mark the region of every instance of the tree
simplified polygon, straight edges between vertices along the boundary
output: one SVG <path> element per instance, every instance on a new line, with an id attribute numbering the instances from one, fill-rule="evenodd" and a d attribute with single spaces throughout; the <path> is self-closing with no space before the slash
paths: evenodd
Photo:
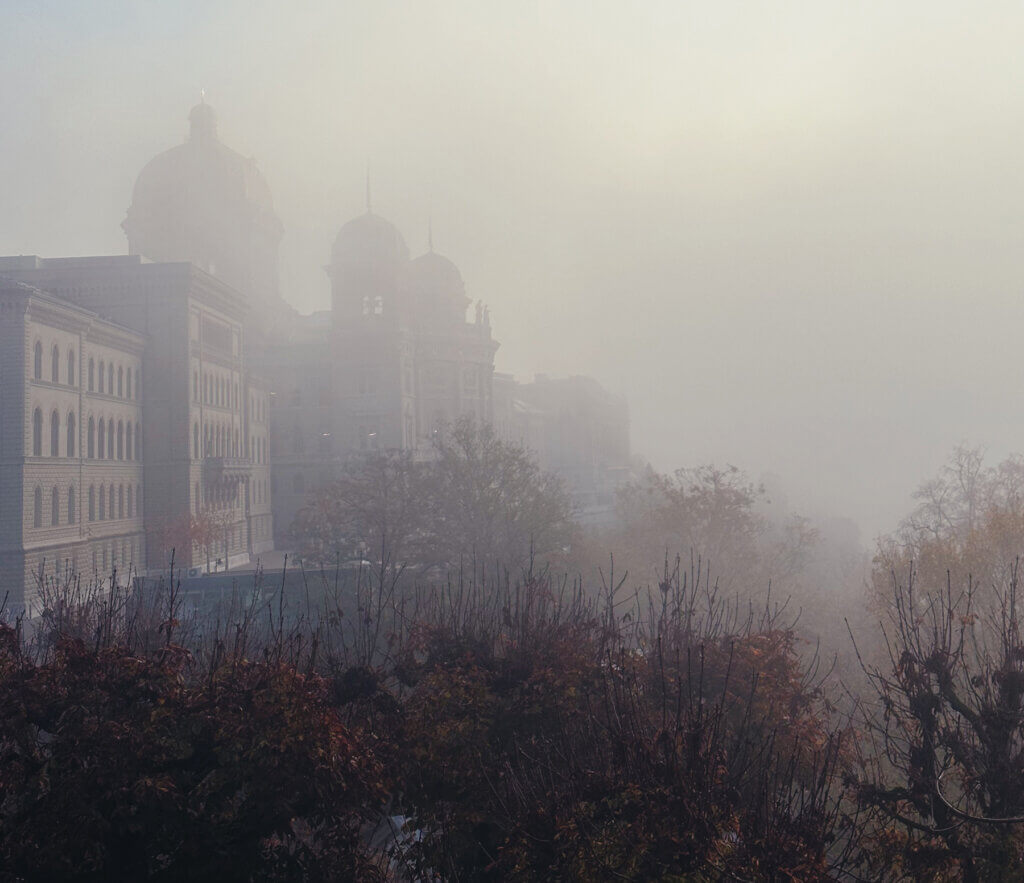
<path id="1" fill-rule="evenodd" d="M 418 835 L 406 851 L 410 878 L 483 880 L 826 880 L 845 862 L 854 833 L 841 811 L 836 776 L 841 736 L 829 730 L 819 688 L 795 654 L 793 634 L 768 615 L 755 624 L 735 615 L 700 578 L 681 581 L 678 570 L 665 576 L 656 599 L 624 616 L 616 615 L 613 597 L 605 613 L 546 579 L 532 579 L 497 597 L 493 619 L 486 604 L 461 595 L 419 632 L 400 675 L 409 687 L 399 749 L 402 809 Z"/>
<path id="2" fill-rule="evenodd" d="M 903 584 L 894 575 L 884 628 L 889 661 L 864 667 L 878 700 L 863 703 L 858 800 L 863 807 L 881 814 L 875 836 L 865 842 L 868 861 L 876 878 L 983 881 L 1019 879 L 1020 858 L 1024 850 L 1024 646 L 1019 625 L 1017 567 L 1013 568 L 1008 584 L 995 588 L 996 602 L 980 604 L 975 582 L 958 589 L 949 578 L 943 591 L 918 592 L 912 576 Z"/>
<path id="3" fill-rule="evenodd" d="M 655 577 L 657 568 L 667 555 L 692 552 L 713 565 L 724 587 L 750 591 L 766 587 L 771 579 L 785 583 L 794 578 L 805 564 L 818 536 L 807 520 L 793 516 L 780 523 L 772 522 L 757 509 L 765 499 L 764 488 L 753 483 L 739 468 L 707 465 L 663 475 L 650 470 L 643 477 L 623 487 L 618 494 L 617 511 L 622 527 L 612 544 L 623 552 L 621 562 Z"/>
<path id="4" fill-rule="evenodd" d="M 480 424 L 470 417 L 463 417 L 447 428 L 435 441 L 428 483 L 429 515 L 424 524 L 424 544 L 432 564 L 451 569 L 472 561 L 484 566 L 495 562 L 515 572 L 529 563 L 532 554 L 542 558 L 568 544 L 573 522 L 572 505 L 559 478 L 543 471 L 525 447 L 501 440 L 489 424 Z"/>
<path id="5" fill-rule="evenodd" d="M 330 566 L 353 559 L 369 559 L 389 571 L 418 559 L 427 507 L 424 465 L 414 461 L 411 451 L 372 451 L 354 456 L 349 462 L 340 478 L 319 490 L 308 505 L 300 511 L 292 527 L 292 533 L 300 544 L 301 555 L 305 561 L 320 566 Z"/>
<path id="6" fill-rule="evenodd" d="M 205 669 L 193 670 L 191 654 L 168 643 L 148 654 L 120 643 L 99 646 L 63 637 L 43 661 L 22 653 L 14 628 L 0 625 L 0 880 L 176 880 L 373 879 L 374 869 L 360 838 L 360 828 L 382 798 L 380 766 L 360 738 L 341 723 L 322 678 L 301 672 L 272 653 L 253 663 L 228 650 Z"/>
<path id="7" fill-rule="evenodd" d="M 541 557 L 567 544 L 572 524 L 572 507 L 558 478 L 543 472 L 525 449 L 498 439 L 491 428 L 464 417 L 449 427 L 435 442 L 430 458 L 418 462 L 410 451 L 375 452 L 353 458 L 341 478 L 325 488 L 299 514 L 292 529 L 308 561 L 327 565 L 353 558 L 366 558 L 389 573 L 411 566 L 418 572 L 451 570 L 476 561 L 481 565 L 497 563 L 514 571 L 528 563 L 531 553 Z"/>
<path id="8" fill-rule="evenodd" d="M 876 602 L 885 605 L 891 601 L 892 573 L 904 580 L 913 568 L 918 593 L 942 592 L 946 586 L 948 573 L 954 586 L 963 587 L 970 580 L 979 592 L 1007 584 L 1015 561 L 1024 551 L 1024 457 L 1014 455 L 994 466 L 986 466 L 981 449 L 960 446 L 955 449 L 936 477 L 922 484 L 914 494 L 918 504 L 893 534 L 881 537 L 877 545 L 872 575 L 872 586 Z M 983 599 L 975 597 L 975 606 Z"/>

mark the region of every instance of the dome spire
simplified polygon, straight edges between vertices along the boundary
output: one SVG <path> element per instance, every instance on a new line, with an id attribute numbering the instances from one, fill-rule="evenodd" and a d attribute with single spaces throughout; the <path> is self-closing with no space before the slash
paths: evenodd
<path id="1" fill-rule="evenodd" d="M 366 167 L 365 193 L 366 209 L 367 214 L 372 214 L 371 184 L 370 171 L 370 165 L 368 159 Z"/>
<path id="2" fill-rule="evenodd" d="M 432 229 L 432 216 L 428 214 L 428 251 L 432 254 L 434 251 Z"/>

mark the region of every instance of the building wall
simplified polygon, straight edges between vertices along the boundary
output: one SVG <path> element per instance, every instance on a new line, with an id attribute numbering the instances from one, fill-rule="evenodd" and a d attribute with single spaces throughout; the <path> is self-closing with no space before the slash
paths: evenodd
<path id="1" fill-rule="evenodd" d="M 173 553 L 177 567 L 206 569 L 248 562 L 251 555 L 272 547 L 273 527 L 268 444 L 268 390 L 252 376 L 246 346 L 246 303 L 240 294 L 188 264 L 150 264 L 136 257 L 74 259 L 0 258 L 0 273 L 19 278 L 56 295 L 55 300 L 89 311 L 99 319 L 114 317 L 134 331 L 141 344 L 132 365 L 118 361 L 117 341 L 92 340 L 77 350 L 85 354 L 78 376 L 88 378 L 88 358 L 93 360 L 95 381 L 85 414 L 100 419 L 127 422 L 129 410 L 142 429 L 132 433 L 143 445 L 141 468 L 145 489 L 142 495 L 145 551 L 138 554 L 152 571 L 167 567 Z M 106 456 L 88 463 L 97 487 L 115 482 L 115 494 L 128 480 Z M 95 528 L 105 541 L 107 568 L 125 557 L 120 541 L 106 524 Z M 216 540 L 197 545 L 195 520 L 216 521 Z M 117 395 L 117 370 L 132 371 L 132 400 L 127 400 L 127 374 Z M 115 393 L 109 393 L 110 364 L 115 364 Z M 99 387 L 99 365 L 104 362 L 104 390 Z M 104 568 L 101 548 L 97 568 Z"/>
<path id="2" fill-rule="evenodd" d="M 59 579 L 71 572 L 144 570 L 146 566 L 141 503 L 145 495 L 141 445 L 135 448 L 141 421 L 141 404 L 134 379 L 140 370 L 144 341 L 140 335 L 22 284 L 5 284 L 0 291 L 4 369 L 0 379 L 0 390 L 5 428 L 0 455 L 4 499 L 0 546 L 0 569 L 14 609 L 37 606 L 41 580 Z M 103 392 L 98 389 L 98 368 L 101 358 L 104 366 Z M 98 446 L 99 420 L 104 424 L 102 452 Z M 109 392 L 111 366 L 114 379 L 113 393 Z M 90 359 L 93 364 L 92 385 L 89 381 Z M 130 371 L 134 383 L 126 383 Z"/>

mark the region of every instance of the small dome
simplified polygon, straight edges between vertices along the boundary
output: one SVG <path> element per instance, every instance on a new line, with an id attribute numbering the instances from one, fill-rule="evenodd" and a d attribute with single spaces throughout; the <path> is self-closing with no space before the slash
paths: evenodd
<path id="1" fill-rule="evenodd" d="M 431 251 L 413 260 L 411 266 L 411 280 L 418 294 L 444 297 L 465 297 L 465 285 L 459 269 L 450 259 Z"/>
<path id="2" fill-rule="evenodd" d="M 410 290 L 415 300 L 416 308 L 422 317 L 427 320 L 464 321 L 465 311 L 470 301 L 465 292 L 464 281 L 456 265 L 446 257 L 431 251 L 411 261 L 409 278 Z"/>
<path id="3" fill-rule="evenodd" d="M 408 261 L 409 255 L 408 249 L 403 237 L 396 227 L 385 219 L 370 211 L 344 224 L 338 234 L 332 248 L 332 263 L 403 263 Z"/>

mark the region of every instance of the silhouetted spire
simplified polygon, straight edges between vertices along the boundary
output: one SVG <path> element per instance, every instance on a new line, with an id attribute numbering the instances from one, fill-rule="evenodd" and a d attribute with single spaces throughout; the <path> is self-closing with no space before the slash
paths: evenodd
<path id="1" fill-rule="evenodd" d="M 365 197 L 366 201 L 366 210 L 368 214 L 372 212 L 371 185 L 369 161 L 367 162 L 366 171 L 366 179 L 365 183 L 366 193 Z"/>
<path id="2" fill-rule="evenodd" d="M 428 251 L 432 254 L 434 251 L 432 231 L 432 217 L 428 214 Z"/>

